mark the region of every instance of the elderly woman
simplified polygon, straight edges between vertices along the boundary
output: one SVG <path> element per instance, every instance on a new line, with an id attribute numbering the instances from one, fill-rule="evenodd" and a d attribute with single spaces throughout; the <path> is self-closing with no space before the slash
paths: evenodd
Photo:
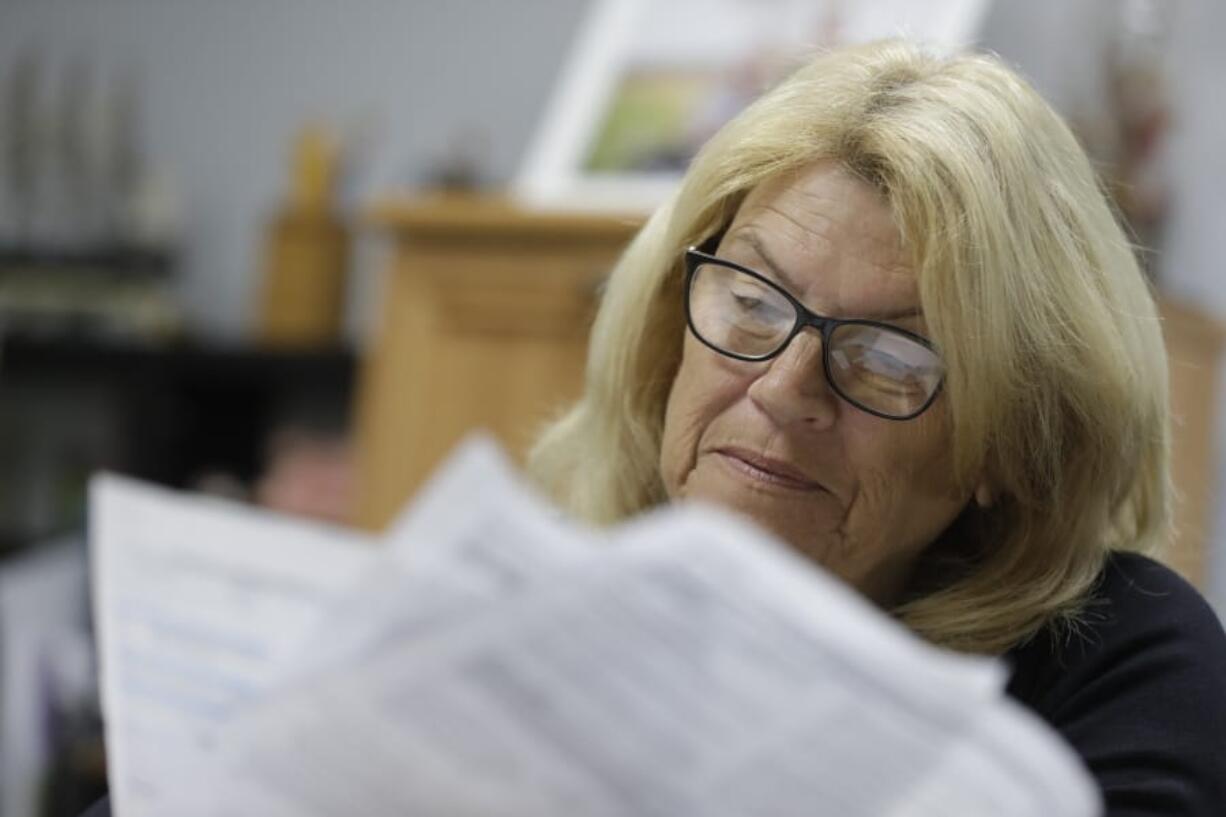
<path id="1" fill-rule="evenodd" d="M 883 44 L 828 54 L 800 71 L 727 125 L 695 160 L 676 198 L 652 217 L 612 274 L 593 333 L 586 389 L 581 401 L 540 439 L 532 460 L 534 474 L 569 510 L 598 523 L 615 522 L 659 503 L 690 498 L 716 502 L 742 512 L 851 585 L 922 637 L 959 651 L 1005 655 L 1015 668 L 1009 691 L 1063 733 L 1101 784 L 1110 815 L 1226 815 L 1226 639 L 1212 612 L 1186 582 L 1139 553 L 1160 546 L 1169 528 L 1168 444 L 1165 354 L 1154 303 L 1132 253 L 1074 137 L 1043 101 L 1012 73 L 987 57 L 931 58 L 903 44 Z"/>
<path id="2" fill-rule="evenodd" d="M 653 216 L 613 270 L 592 335 L 585 394 L 542 438 L 531 460 L 535 476 L 563 505 L 592 522 L 615 522 L 659 503 L 687 499 L 712 501 L 743 513 L 855 588 L 922 637 L 955 650 L 1006 656 L 1014 671 L 1009 691 L 1065 735 L 1102 786 L 1110 815 L 1226 815 L 1226 637 L 1210 609 L 1189 585 L 1145 555 L 1167 538 L 1169 522 L 1167 371 L 1160 324 L 1146 280 L 1081 148 L 1058 116 L 1018 77 L 987 56 L 935 59 L 905 44 L 888 43 L 826 54 L 774 89 L 717 134 L 694 161 L 676 197 Z"/>

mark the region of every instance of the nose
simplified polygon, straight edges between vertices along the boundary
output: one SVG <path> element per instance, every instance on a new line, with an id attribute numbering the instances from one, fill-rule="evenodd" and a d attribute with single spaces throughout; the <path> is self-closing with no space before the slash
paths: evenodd
<path id="1" fill-rule="evenodd" d="M 815 328 L 807 328 L 797 335 L 779 355 L 768 362 L 765 370 L 750 386 L 747 392 L 752 402 L 781 426 L 800 424 L 818 430 L 827 428 L 834 422 L 839 409 L 837 396 L 827 381 L 822 361 L 822 337 Z"/>

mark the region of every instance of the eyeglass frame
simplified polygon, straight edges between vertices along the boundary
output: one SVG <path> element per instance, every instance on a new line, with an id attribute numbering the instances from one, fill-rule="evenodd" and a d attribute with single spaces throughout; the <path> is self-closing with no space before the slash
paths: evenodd
<path id="1" fill-rule="evenodd" d="M 843 325 L 863 325 L 898 333 L 917 342 L 941 358 L 933 343 L 919 334 L 885 322 L 859 318 L 844 319 L 817 315 L 783 287 L 755 270 L 717 256 L 696 246 L 689 246 L 684 253 L 685 278 L 684 303 L 687 324 L 691 332 L 699 342 L 716 352 L 727 357 L 748 362 L 763 362 L 771 360 L 782 354 L 801 331 L 811 326 L 820 332 L 822 343 L 822 369 L 827 382 L 835 394 L 855 408 L 886 420 L 905 421 L 914 419 L 929 409 L 943 389 L 945 377 L 944 371 L 932 393 L 922 405 L 912 413 L 902 416 L 887 414 L 866 406 L 846 395 L 831 375 L 829 358 L 831 345 L 829 341 L 833 332 Z M 782 295 L 793 306 L 796 316 L 794 324 L 788 335 L 772 353 L 761 356 L 749 356 L 732 353 L 713 344 L 698 331 L 691 310 L 691 296 L 693 280 L 699 267 L 704 264 L 714 264 L 746 274 Z M 713 247 L 717 242 L 718 236 L 702 246 Z"/>

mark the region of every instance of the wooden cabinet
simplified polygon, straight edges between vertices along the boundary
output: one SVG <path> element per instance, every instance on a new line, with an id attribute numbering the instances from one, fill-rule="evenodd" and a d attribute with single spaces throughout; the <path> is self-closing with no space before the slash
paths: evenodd
<path id="1" fill-rule="evenodd" d="M 587 336 L 599 283 L 642 220 L 579 214 L 525 213 L 498 199 L 446 198 L 390 203 L 376 210 L 375 225 L 389 234 L 394 245 L 380 323 L 359 384 L 358 429 L 360 494 L 359 523 L 371 529 L 382 528 L 464 433 L 479 426 L 493 430 L 515 454 L 521 455 L 543 421 L 580 392 Z M 1163 303 L 1164 327 L 1171 360 L 1175 480 L 1182 497 L 1175 516 L 1179 530 L 1168 560 L 1194 582 L 1204 577 L 1204 543 L 1215 491 L 1212 434 L 1216 418 L 1216 373 L 1223 341 L 1223 329 L 1194 310 Z"/>
<path id="2" fill-rule="evenodd" d="M 1172 468 L 1177 497 L 1175 511 L 1175 536 L 1166 555 L 1166 562 L 1200 587 L 1207 578 L 1207 543 L 1214 512 L 1214 501 L 1222 495 L 1222 486 L 1217 485 L 1215 426 L 1221 414 L 1217 403 L 1218 381 L 1226 332 L 1221 325 L 1193 308 L 1164 301 L 1161 305 L 1164 333 L 1169 359 L 1172 419 Z"/>
<path id="3" fill-rule="evenodd" d="M 524 213 L 497 199 L 445 198 L 389 204 L 376 211 L 376 224 L 390 233 L 394 246 L 379 325 L 361 377 L 357 415 L 359 486 L 358 523 L 373 530 L 384 526 L 456 442 L 471 428 L 491 429 L 516 456 L 523 454 L 539 426 L 580 392 L 587 336 L 595 309 L 597 288 L 642 220 L 578 214 Z"/>

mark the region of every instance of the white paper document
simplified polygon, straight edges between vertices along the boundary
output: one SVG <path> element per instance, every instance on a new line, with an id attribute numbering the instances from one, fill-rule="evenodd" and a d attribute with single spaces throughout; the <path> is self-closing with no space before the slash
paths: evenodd
<path id="1" fill-rule="evenodd" d="M 670 507 L 609 531 L 586 530 L 566 520 L 527 489 L 489 442 L 467 443 L 377 545 L 354 535 L 271 519 L 248 509 L 164 493 L 107 478 L 95 486 L 93 532 L 113 804 L 117 815 L 430 815 L 711 817 L 1025 815 L 1088 817 L 1100 812 L 1099 795 L 1075 756 L 1048 727 L 1005 697 L 1003 664 L 939 651 L 921 642 L 841 584 L 747 523 L 708 507 Z"/>
<path id="2" fill-rule="evenodd" d="M 320 625 L 323 612 L 375 557 L 375 543 L 353 534 L 285 520 L 220 501 L 192 498 L 106 475 L 91 483 L 90 541 L 110 784 L 116 814 L 176 814 L 176 796 L 187 793 L 203 755 L 214 751 L 213 730 L 244 703 L 268 694 L 284 667 Z"/>

